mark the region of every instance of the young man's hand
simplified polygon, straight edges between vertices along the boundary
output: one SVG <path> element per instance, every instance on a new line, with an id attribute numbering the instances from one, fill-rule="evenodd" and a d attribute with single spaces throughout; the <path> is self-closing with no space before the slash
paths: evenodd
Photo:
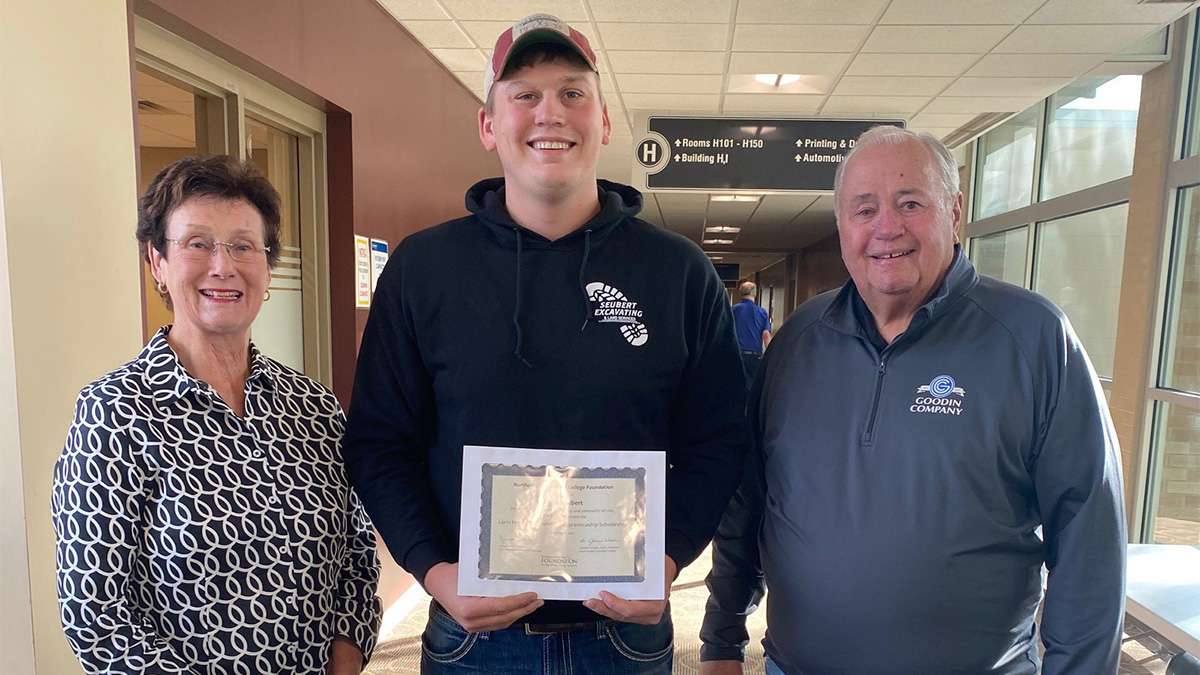
<path id="1" fill-rule="evenodd" d="M 542 606 L 543 602 L 535 593 L 530 592 L 504 597 L 461 596 L 457 594 L 458 564 L 442 562 L 429 569 L 425 578 L 425 588 L 451 617 L 469 632 L 480 632 L 506 629 L 521 618 Z"/>
<path id="2" fill-rule="evenodd" d="M 665 556 L 664 575 L 665 590 L 663 600 L 626 600 L 606 591 L 601 591 L 600 596 L 583 602 L 584 607 L 613 620 L 631 623 L 653 625 L 660 622 L 668 603 L 671 587 L 677 574 L 677 565 L 670 556 Z"/>

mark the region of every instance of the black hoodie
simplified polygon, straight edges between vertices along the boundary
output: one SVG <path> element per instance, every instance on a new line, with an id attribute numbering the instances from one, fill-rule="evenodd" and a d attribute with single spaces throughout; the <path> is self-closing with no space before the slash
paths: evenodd
<path id="1" fill-rule="evenodd" d="M 662 450 L 668 453 L 665 549 L 682 570 L 706 546 L 741 475 L 745 437 L 743 374 L 726 291 L 709 261 L 693 242 L 634 217 L 643 204 L 640 193 L 627 186 L 598 180 L 599 214 L 572 233 L 553 242 L 516 224 L 505 211 L 503 178 L 476 183 L 466 195 L 470 215 L 409 236 L 397 248 L 380 277 L 361 346 L 343 452 L 349 476 L 394 558 L 420 581 L 435 563 L 457 561 L 463 445 L 477 445 L 586 450 Z M 597 618 L 578 602 L 548 602 L 526 620 L 532 622 L 570 622 Z"/>

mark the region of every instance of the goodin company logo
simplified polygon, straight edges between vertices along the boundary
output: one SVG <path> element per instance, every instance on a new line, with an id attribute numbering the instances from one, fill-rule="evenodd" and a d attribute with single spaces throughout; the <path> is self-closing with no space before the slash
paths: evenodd
<path id="1" fill-rule="evenodd" d="M 929 384 L 917 386 L 917 396 L 909 409 L 911 413 L 923 413 L 959 416 L 963 411 L 963 400 L 965 396 L 965 390 L 957 385 L 953 377 L 948 375 L 938 375 L 931 380 Z"/>
<path id="2" fill-rule="evenodd" d="M 639 303 L 630 300 L 618 289 L 602 282 L 587 283 L 586 289 L 589 300 L 593 303 L 592 318 L 599 323 L 618 323 L 621 334 L 632 346 L 639 347 L 648 342 L 648 329 L 642 321 L 643 311 L 639 307 Z"/>

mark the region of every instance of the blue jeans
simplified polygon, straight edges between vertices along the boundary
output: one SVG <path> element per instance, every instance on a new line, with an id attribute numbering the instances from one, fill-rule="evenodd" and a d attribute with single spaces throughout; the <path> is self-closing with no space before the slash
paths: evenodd
<path id="1" fill-rule="evenodd" d="M 670 675 L 673 662 L 673 626 L 668 613 L 659 624 L 648 626 L 601 620 L 588 629 L 545 635 L 527 633 L 522 623 L 497 632 L 469 633 L 436 604 L 431 604 L 428 623 L 422 637 L 422 655 L 421 672 L 427 675 L 456 675 L 464 673 L 485 673 L 492 675 Z"/>
<path id="2" fill-rule="evenodd" d="M 774 661 L 768 657 L 764 657 L 764 668 L 766 675 L 786 675 Z"/>

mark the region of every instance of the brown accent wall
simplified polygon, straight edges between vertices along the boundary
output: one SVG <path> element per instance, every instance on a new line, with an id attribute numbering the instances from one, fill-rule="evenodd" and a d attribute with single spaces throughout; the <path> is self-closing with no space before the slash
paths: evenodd
<path id="1" fill-rule="evenodd" d="M 463 192 L 477 179 L 500 174 L 499 162 L 479 144 L 476 122 L 479 101 L 373 0 L 133 0 L 136 13 L 327 112 L 326 131 L 333 390 L 348 409 L 357 352 L 368 311 L 354 308 L 354 233 L 385 239 L 394 247 L 406 235 L 465 213 Z M 393 563 L 381 544 L 384 566 L 379 592 L 386 609 L 414 582 Z"/>
<path id="2" fill-rule="evenodd" d="M 468 185 L 481 178 L 500 174 L 498 160 L 480 146 L 475 125 L 479 101 L 382 8 L 373 0 L 204 0 L 136 0 L 135 12 L 314 105 L 325 107 L 327 123 L 333 382 L 335 393 L 348 407 L 357 349 L 368 311 L 354 308 L 354 262 L 353 237 L 355 233 L 387 240 L 393 247 L 407 234 L 465 213 L 463 195 Z"/>
<path id="3" fill-rule="evenodd" d="M 838 236 L 834 234 L 800 251 L 797 266 L 797 305 L 819 294 L 842 285 L 850 278 L 842 260 Z"/>

